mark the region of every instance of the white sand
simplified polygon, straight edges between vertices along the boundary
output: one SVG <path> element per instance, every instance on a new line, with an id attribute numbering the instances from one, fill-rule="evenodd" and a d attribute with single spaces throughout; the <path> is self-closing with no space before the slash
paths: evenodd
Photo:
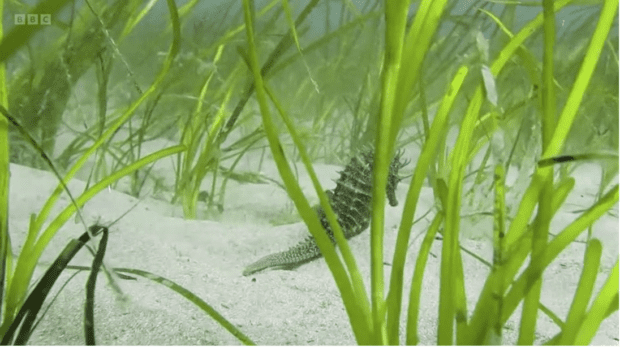
<path id="1" fill-rule="evenodd" d="M 284 249 L 302 239 L 306 232 L 303 223 L 272 227 L 268 221 L 291 209 L 291 204 L 284 192 L 273 184 L 240 184 L 230 180 L 225 202 L 225 210 L 219 222 L 205 220 L 189 221 L 180 218 L 180 209 L 159 200 L 145 199 L 130 213 L 112 227 L 106 257 L 108 266 L 146 270 L 174 281 L 201 297 L 258 344 L 277 345 L 350 345 L 355 343 L 339 293 L 323 260 L 317 260 L 292 271 L 268 271 L 245 278 L 241 274 L 244 266 L 267 254 Z M 95 318 L 97 343 L 107 345 L 203 345 L 240 344 L 237 340 L 196 307 L 165 287 L 143 278 L 119 283 L 129 299 L 125 304 L 116 299 L 104 276 L 100 275 L 97 288 Z M 84 345 L 82 322 L 86 272 L 81 272 L 63 289 L 30 340 L 31 344 L 60 345 Z M 51 174 L 11 164 L 10 229 L 15 252 L 22 245 L 31 212 L 36 214 L 58 182 Z M 575 242 L 546 270 L 541 300 L 564 320 L 580 275 L 584 244 Z M 435 344 L 439 263 L 441 242 L 436 241 L 425 274 L 419 332 L 421 344 Z M 132 206 L 137 199 L 113 190 L 104 190 L 82 209 L 88 223 L 110 223 Z M 618 218 L 606 214 L 595 226 L 595 235 L 603 241 L 604 251 L 601 269 L 595 290 L 599 289 L 618 256 Z M 578 172 L 577 188 L 566 208 L 554 220 L 553 233 L 577 215 L 566 211 L 588 207 L 592 202 L 591 193 L 596 185 L 585 186 L 595 174 L 587 168 Z M 488 270 L 471 257 L 464 255 L 468 310 L 473 308 Z M 391 262 L 396 231 L 409 183 L 407 179 L 398 188 L 399 206 L 386 210 L 386 261 Z M 54 259 L 70 238 L 78 236 L 85 230 L 71 218 L 52 241 L 41 261 L 49 262 Z M 367 285 L 369 272 L 369 235 L 367 231 L 350 242 Z M 618 345 L 618 312 L 603 322 L 593 342 L 598 345 Z M 539 313 L 537 344 L 551 337 L 560 330 L 543 314 Z M 462 245 L 490 260 L 491 248 L 489 240 L 464 240 Z M 332 188 L 337 166 L 316 165 L 325 188 Z M 514 343 L 518 328 L 519 308 L 505 328 L 505 343 Z M 411 245 L 405 281 L 409 283 L 421 237 Z M 431 191 L 425 188 L 420 199 L 418 217 L 434 204 Z M 90 254 L 83 249 L 72 264 L 88 265 L 91 260 Z M 268 177 L 279 178 L 269 159 L 262 170 Z M 86 184 L 74 179 L 69 186 L 77 197 Z M 429 217 L 415 226 L 412 237 L 425 230 Z M 313 191 L 306 175 L 301 175 L 300 181 L 305 192 Z M 51 292 L 55 294 L 67 278 L 65 273 Z M 254 162 L 244 161 L 240 167 L 255 170 L 255 157 Z M 157 172 L 164 172 L 171 162 L 164 160 Z M 404 337 L 405 320 L 403 315 L 400 335 Z M 63 195 L 60 205 L 67 206 L 67 197 Z M 37 279 L 45 268 L 41 266 L 35 275 Z M 386 280 L 392 267 L 386 266 Z M 204 204 L 199 206 L 204 216 Z M 61 210 L 56 207 L 53 217 Z M 408 295 L 408 285 L 403 294 Z"/>

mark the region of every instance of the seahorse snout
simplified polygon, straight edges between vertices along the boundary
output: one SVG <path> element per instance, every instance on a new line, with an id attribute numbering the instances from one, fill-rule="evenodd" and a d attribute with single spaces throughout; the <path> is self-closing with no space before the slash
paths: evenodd
<path id="1" fill-rule="evenodd" d="M 390 205 L 390 206 L 394 207 L 398 205 L 398 201 L 396 197 L 395 192 L 394 190 L 389 190 L 388 188 L 387 195 L 388 201 Z"/>

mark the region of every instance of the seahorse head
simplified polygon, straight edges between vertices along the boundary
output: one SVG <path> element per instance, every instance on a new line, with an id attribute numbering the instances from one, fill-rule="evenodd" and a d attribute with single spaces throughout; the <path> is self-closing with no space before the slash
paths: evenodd
<path id="1" fill-rule="evenodd" d="M 399 150 L 394 156 L 389 167 L 388 178 L 388 182 L 386 188 L 386 193 L 388 201 L 391 206 L 398 206 L 398 201 L 395 194 L 398 183 L 404 178 L 398 175 L 400 169 L 409 164 L 409 160 L 401 161 L 403 151 Z M 368 181 L 368 185 L 370 186 L 374 160 L 374 151 L 371 147 L 367 147 L 362 151 L 361 156 L 366 166 L 363 172 Z M 368 201 L 370 201 L 370 194 L 368 197 Z"/>
<path id="2" fill-rule="evenodd" d="M 395 194 L 396 189 L 398 184 L 403 178 L 398 175 L 399 170 L 408 165 L 409 161 L 408 160 L 402 161 L 400 159 L 404 151 L 399 150 L 394 156 L 390 165 L 389 169 L 388 178 L 388 182 L 386 188 L 386 192 L 388 201 L 391 206 L 398 206 L 398 201 Z"/>

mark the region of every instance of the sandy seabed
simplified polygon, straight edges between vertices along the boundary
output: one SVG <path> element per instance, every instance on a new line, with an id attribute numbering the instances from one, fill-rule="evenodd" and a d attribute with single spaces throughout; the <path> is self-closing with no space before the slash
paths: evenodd
<path id="1" fill-rule="evenodd" d="M 231 180 L 228 185 L 223 214 L 216 220 L 183 220 L 181 208 L 159 199 L 146 198 L 111 228 L 106 258 L 107 266 L 141 269 L 164 277 L 181 285 L 207 302 L 259 345 L 351 345 L 355 343 L 339 293 L 324 260 L 317 260 L 291 271 L 267 271 L 247 277 L 241 275 L 243 268 L 264 255 L 285 249 L 301 240 L 307 232 L 303 223 L 274 226 L 269 221 L 292 211 L 293 207 L 285 192 L 274 184 L 240 184 Z M 241 343 L 229 333 L 187 300 L 163 286 L 144 278 L 133 281 L 120 280 L 125 300 L 120 299 L 106 284 L 106 278 L 100 274 L 96 294 L 95 314 L 96 342 L 103 345 L 224 345 Z M 81 272 L 64 287 L 31 337 L 30 343 L 36 345 L 81 345 L 85 343 L 82 323 L 86 272 Z M 37 213 L 58 183 L 51 173 L 11 164 L 9 227 L 15 253 L 19 250 L 24 241 L 31 213 Z M 563 252 L 545 272 L 541 301 L 565 320 L 580 275 L 585 244 L 575 242 Z M 420 344 L 435 345 L 436 339 L 441 241 L 433 244 L 424 278 L 419 325 Z M 597 165 L 584 165 L 573 173 L 578 183 L 564 207 L 553 220 L 552 231 L 557 232 L 577 216 L 573 211 L 590 207 L 600 174 Z M 126 179 L 116 189 L 105 189 L 85 205 L 83 212 L 87 224 L 109 224 L 139 201 L 122 192 Z M 604 249 L 595 294 L 599 290 L 618 257 L 618 205 L 594 226 L 594 236 L 602 241 Z M 469 312 L 473 308 L 488 272 L 486 267 L 470 256 L 463 255 Z M 391 261 L 396 234 L 409 182 L 405 179 L 398 187 L 399 206 L 386 208 L 385 260 Z M 52 262 L 69 240 L 83 234 L 84 226 L 71 218 L 53 239 L 41 259 L 42 264 Z M 349 241 L 368 288 L 369 264 L 369 235 L 367 231 Z M 618 311 L 603 322 L 592 345 L 618 345 Z M 415 226 L 405 271 L 405 281 L 409 283 L 421 239 L 417 235 L 426 230 L 431 214 Z M 555 335 L 560 330 L 539 310 L 536 343 L 541 343 Z M 492 247 L 489 239 L 465 240 L 461 244 L 487 259 L 491 259 Z M 316 169 L 325 188 L 333 188 L 339 166 L 316 164 Z M 504 343 L 515 344 L 521 311 L 519 307 L 504 328 Z M 416 218 L 425 213 L 434 203 L 431 188 L 423 188 Z M 170 159 L 165 159 L 155 166 L 154 172 L 166 178 L 168 186 L 172 186 Z M 88 266 L 92 260 L 90 254 L 83 249 L 71 264 Z M 264 175 L 279 180 L 275 165 L 268 159 L 262 169 Z M 73 179 L 68 186 L 76 197 L 84 190 L 85 180 Z M 311 182 L 305 173 L 301 173 L 299 181 L 305 193 L 313 197 Z M 241 170 L 256 170 L 256 157 L 240 163 Z M 72 273 L 67 270 L 52 289 L 52 297 Z M 67 195 L 63 194 L 58 207 L 51 212 L 55 217 L 68 203 Z M 404 341 L 405 318 L 403 313 L 400 340 Z M 37 267 L 35 278 L 39 279 L 45 268 Z M 199 214 L 205 216 L 205 205 L 199 205 Z M 409 285 L 404 290 L 405 313 Z M 385 265 L 386 282 L 392 267 Z M 84 170 L 78 177 L 86 178 Z"/>

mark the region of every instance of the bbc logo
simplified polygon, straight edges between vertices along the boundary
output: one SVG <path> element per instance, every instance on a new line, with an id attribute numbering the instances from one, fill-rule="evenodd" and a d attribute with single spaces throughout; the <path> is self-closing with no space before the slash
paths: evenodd
<path id="1" fill-rule="evenodd" d="M 51 14 L 14 14 L 14 25 L 51 25 Z"/>

